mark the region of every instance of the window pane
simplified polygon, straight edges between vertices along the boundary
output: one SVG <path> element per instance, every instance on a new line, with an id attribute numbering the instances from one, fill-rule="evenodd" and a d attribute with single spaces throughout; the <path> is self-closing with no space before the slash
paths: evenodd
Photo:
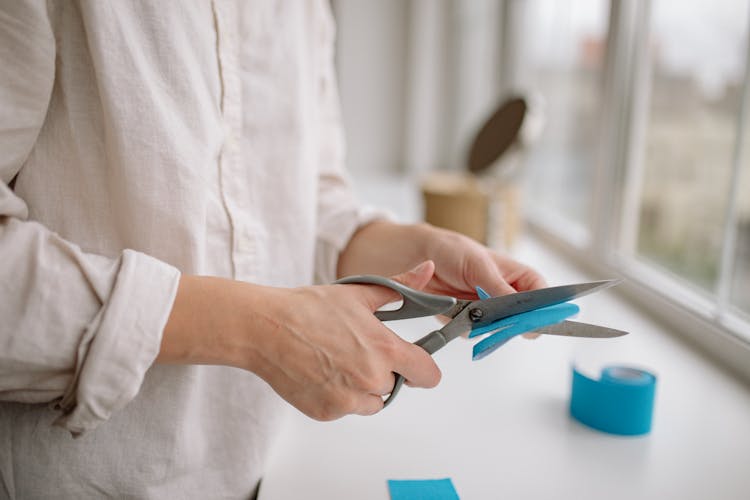
<path id="1" fill-rule="evenodd" d="M 643 185 L 641 193 L 637 248 L 640 254 L 703 288 L 714 290 L 718 276 L 726 202 L 735 141 L 746 48 L 747 3 L 743 0 L 694 0 L 677 2 L 659 0 L 652 2 L 651 83 L 650 107 L 646 133 Z"/>
<path id="2" fill-rule="evenodd" d="M 734 265 L 732 276 L 731 303 L 746 313 L 750 315 L 750 123 L 746 123 L 743 140 L 743 156 L 740 169 L 740 179 L 737 212 L 737 235 Z"/>
<path id="3" fill-rule="evenodd" d="M 596 154 L 599 135 L 599 112 L 602 106 L 601 90 L 608 23 L 608 2 L 600 0 L 535 0 L 526 2 L 525 21 L 519 46 L 522 55 L 519 66 L 520 80 L 523 89 L 535 91 L 542 98 L 546 124 L 541 136 L 531 149 L 528 160 L 527 180 L 530 197 L 539 208 L 559 214 L 583 226 L 589 226 Z"/>

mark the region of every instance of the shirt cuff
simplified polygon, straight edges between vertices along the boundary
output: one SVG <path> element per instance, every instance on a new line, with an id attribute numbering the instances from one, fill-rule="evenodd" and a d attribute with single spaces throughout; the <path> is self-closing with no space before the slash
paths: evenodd
<path id="1" fill-rule="evenodd" d="M 75 378 L 59 405 L 65 413 L 54 423 L 77 435 L 92 429 L 110 418 L 113 413 L 121 409 L 137 395 L 147 371 L 153 363 L 160 350 L 162 334 L 170 313 L 177 291 L 180 275 L 177 269 L 163 262 L 136 251 L 126 250 L 122 254 L 120 267 L 112 293 L 88 329 L 87 336 L 89 340 L 81 344 Z"/>

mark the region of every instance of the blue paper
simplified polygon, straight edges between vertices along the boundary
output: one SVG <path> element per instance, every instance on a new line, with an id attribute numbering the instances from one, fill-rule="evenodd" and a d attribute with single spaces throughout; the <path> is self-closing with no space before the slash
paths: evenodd
<path id="1" fill-rule="evenodd" d="M 470 334 L 470 338 L 489 332 L 497 331 L 474 346 L 472 360 L 478 360 L 495 351 L 513 337 L 546 326 L 558 323 L 578 313 L 580 307 L 571 303 L 564 303 L 538 309 L 504 318 L 489 325 L 473 329 Z"/>
<path id="2" fill-rule="evenodd" d="M 480 300 L 491 298 L 490 294 L 489 294 L 483 289 L 479 286 L 474 287 L 476 288 L 477 294 Z"/>
<path id="3" fill-rule="evenodd" d="M 388 484 L 391 500 L 459 500 L 459 497 L 454 487 L 450 478 L 442 479 L 418 480 L 388 480 Z"/>

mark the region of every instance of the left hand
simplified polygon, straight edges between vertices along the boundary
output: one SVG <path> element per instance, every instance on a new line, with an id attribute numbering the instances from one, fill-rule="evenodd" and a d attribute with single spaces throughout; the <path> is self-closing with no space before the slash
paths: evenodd
<path id="1" fill-rule="evenodd" d="M 494 296 L 547 287 L 543 277 L 534 269 L 511 258 L 496 252 L 463 235 L 426 224 L 403 225 L 380 221 L 361 228 L 352 238 L 339 259 L 339 276 L 358 274 L 377 274 L 386 276 L 400 273 L 426 261 L 432 261 L 429 266 L 435 271 L 423 290 L 430 293 L 453 296 L 458 298 L 472 300 L 477 298 L 475 287 L 479 286 Z M 523 337 L 534 338 L 539 334 L 527 333 Z"/>
<path id="2" fill-rule="evenodd" d="M 548 286 L 543 277 L 534 269 L 507 256 L 493 251 L 465 236 L 449 231 L 432 228 L 429 236 L 432 241 L 426 246 L 427 252 L 426 259 L 431 260 L 435 263 L 435 274 L 424 290 L 429 292 L 444 295 L 449 295 L 465 299 L 476 299 L 475 287 L 479 286 L 493 296 L 531 290 Z"/>
<path id="3" fill-rule="evenodd" d="M 395 275 L 431 259 L 435 265 L 435 274 L 424 290 L 432 293 L 449 295 L 465 299 L 476 299 L 475 287 L 480 286 L 491 295 L 500 295 L 546 287 L 546 283 L 540 274 L 530 267 L 502 254 L 497 253 L 469 238 L 454 232 L 434 227 L 428 224 L 404 225 L 378 221 L 361 228 L 352 238 L 339 259 L 339 276 L 362 274 Z"/>

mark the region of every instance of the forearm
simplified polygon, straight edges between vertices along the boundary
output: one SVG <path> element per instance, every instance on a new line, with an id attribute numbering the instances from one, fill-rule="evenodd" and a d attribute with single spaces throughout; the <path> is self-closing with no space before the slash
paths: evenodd
<path id="1" fill-rule="evenodd" d="M 166 326 L 164 330 L 159 354 L 156 359 L 156 363 L 179 364 L 210 364 L 234 366 L 258 372 L 261 355 L 258 347 L 264 343 L 263 337 L 272 327 L 268 319 L 274 289 L 226 279 L 202 276 L 192 276 L 182 275 L 175 300 Z"/>

